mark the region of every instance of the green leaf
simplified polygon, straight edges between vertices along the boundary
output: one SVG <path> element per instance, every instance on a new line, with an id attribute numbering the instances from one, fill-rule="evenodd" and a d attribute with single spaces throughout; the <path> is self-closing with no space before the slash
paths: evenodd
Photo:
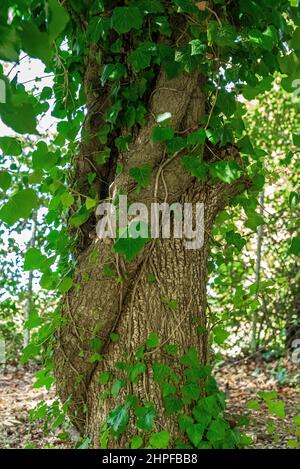
<path id="1" fill-rule="evenodd" d="M 195 347 L 190 347 L 187 352 L 183 355 L 180 361 L 183 365 L 190 367 L 197 367 L 199 364 L 199 360 L 197 351 Z"/>
<path id="2" fill-rule="evenodd" d="M 8 202 L 1 208 L 0 213 L 0 219 L 9 225 L 13 225 L 17 220 L 21 219 L 25 219 L 30 217 L 33 209 L 38 208 L 39 202 L 36 192 L 32 189 L 25 189 L 21 190 L 12 196 Z"/>
<path id="3" fill-rule="evenodd" d="M 64 192 L 60 197 L 62 203 L 65 208 L 68 208 L 73 205 L 75 200 L 73 196 L 68 192 Z"/>
<path id="4" fill-rule="evenodd" d="M 166 416 L 170 416 L 176 413 L 180 412 L 183 407 L 183 403 L 181 399 L 179 399 L 175 396 L 172 394 L 173 395 L 168 395 L 163 398 L 164 408 L 165 406 L 165 412 Z"/>
<path id="5" fill-rule="evenodd" d="M 193 402 L 191 401 L 197 401 L 200 396 L 200 387 L 198 383 L 192 383 L 188 384 L 185 384 L 181 389 L 183 400 L 185 404 L 189 404 Z"/>
<path id="6" fill-rule="evenodd" d="M 51 39 L 55 39 L 59 34 L 63 32 L 65 28 L 69 21 L 69 16 L 66 9 L 60 4 L 58 0 L 48 0 L 48 4 L 50 8 L 50 18 L 48 28 L 48 32 Z"/>
<path id="7" fill-rule="evenodd" d="M 288 447 L 288 448 L 292 449 L 296 449 L 299 447 L 299 443 L 298 440 L 294 439 L 289 439 L 287 443 Z"/>
<path id="8" fill-rule="evenodd" d="M 130 445 L 131 449 L 138 449 L 142 447 L 143 445 L 143 440 L 140 436 L 136 435 L 131 439 L 131 441 Z"/>
<path id="9" fill-rule="evenodd" d="M 293 418 L 293 422 L 296 426 L 300 426 L 300 414 L 298 415 L 297 415 Z"/>
<path id="10" fill-rule="evenodd" d="M 225 421 L 220 418 L 215 420 L 210 424 L 207 434 L 207 437 L 209 441 L 213 443 L 224 440 L 225 436 L 225 433 L 228 427 L 228 425 Z"/>
<path id="11" fill-rule="evenodd" d="M 209 166 L 210 171 L 213 176 L 218 178 L 224 182 L 228 184 L 232 183 L 235 180 L 239 179 L 243 171 L 235 161 L 219 161 Z"/>
<path id="12" fill-rule="evenodd" d="M 252 399 L 254 400 L 250 400 L 246 405 L 247 408 L 251 410 L 258 410 L 260 409 L 260 405 L 257 399 Z"/>
<path id="13" fill-rule="evenodd" d="M 89 219 L 90 215 L 89 210 L 88 212 L 85 206 L 82 206 L 77 212 L 70 217 L 69 222 L 70 225 L 73 226 L 77 227 L 82 225 L 83 224 Z"/>
<path id="14" fill-rule="evenodd" d="M 161 298 L 161 302 L 171 310 L 174 311 L 177 309 L 177 300 L 173 299 L 163 298 L 165 297 Z"/>
<path id="15" fill-rule="evenodd" d="M 248 217 L 245 223 L 245 227 L 249 228 L 254 231 L 256 231 L 258 227 L 259 226 L 264 224 L 265 222 L 263 217 L 255 212 L 256 211 L 247 212 L 247 217 Z"/>
<path id="16" fill-rule="evenodd" d="M 154 362 L 152 366 L 153 370 L 153 377 L 155 382 L 160 383 L 169 376 L 171 372 L 171 368 L 167 365 L 163 363 L 158 362 Z"/>
<path id="17" fill-rule="evenodd" d="M 20 38 L 14 28 L 10 26 L 11 27 L 4 26 L 0 26 L 0 59 L 6 61 L 16 62 L 18 61 L 21 43 Z"/>
<path id="18" fill-rule="evenodd" d="M 114 434 L 118 436 L 122 434 L 125 430 L 128 423 L 129 417 L 128 409 L 128 405 L 124 404 L 126 405 L 121 405 L 117 406 L 114 410 L 110 412 L 107 419 L 107 423 L 111 426 L 112 429 Z"/>
<path id="19" fill-rule="evenodd" d="M 195 131 L 189 134 L 187 140 L 188 145 L 195 145 L 204 144 L 206 139 L 206 133 L 205 129 L 201 128 L 200 128 Z"/>
<path id="20" fill-rule="evenodd" d="M 109 381 L 111 377 L 111 373 L 106 371 L 107 372 L 102 372 L 100 375 L 99 380 L 99 384 L 104 385 L 106 385 Z"/>
<path id="21" fill-rule="evenodd" d="M 143 21 L 142 15 L 140 10 L 136 7 L 115 7 L 111 19 L 111 25 L 114 30 L 119 34 L 123 34 L 128 33 L 132 29 L 140 29 L 142 25 Z"/>
<path id="22" fill-rule="evenodd" d="M 150 183 L 151 179 L 152 171 L 152 166 L 148 165 L 149 164 L 145 164 L 139 167 L 134 167 L 129 170 L 129 175 L 137 182 L 139 187 L 142 189 L 146 188 Z"/>
<path id="23" fill-rule="evenodd" d="M 150 333 L 146 341 L 146 346 L 149 348 L 154 348 L 158 346 L 160 342 L 159 338 L 156 333 L 152 333 L 154 332 Z"/>
<path id="24" fill-rule="evenodd" d="M 115 243 L 112 248 L 113 252 L 116 252 L 125 256 L 128 261 L 132 261 L 140 252 L 148 241 L 148 238 L 141 237 L 133 238 L 129 236 L 125 238 L 119 238 Z M 134 224 L 138 227 L 143 222 L 132 222 L 131 225 Z M 129 229 L 130 232 L 130 226 Z"/>
<path id="25" fill-rule="evenodd" d="M 120 63 L 109 63 L 111 64 L 106 64 L 103 69 L 101 76 L 101 85 L 104 86 L 107 80 L 118 80 L 124 76 L 126 75 L 126 69 L 124 65 Z"/>
<path id="26" fill-rule="evenodd" d="M 41 269 L 43 265 L 47 261 L 47 257 L 43 255 L 39 249 L 35 248 L 32 248 L 28 249 L 25 255 L 24 264 L 24 270 L 27 271 L 38 269 Z"/>
<path id="27" fill-rule="evenodd" d="M 116 398 L 118 395 L 120 391 L 125 385 L 125 384 L 124 380 L 116 379 L 118 380 L 115 380 L 111 388 L 111 393 L 112 397 Z"/>
<path id="28" fill-rule="evenodd" d="M 153 129 L 151 139 L 152 143 L 167 141 L 173 139 L 174 135 L 174 131 L 172 128 L 166 127 L 157 127 Z"/>
<path id="29" fill-rule="evenodd" d="M 48 34 L 44 32 L 40 32 L 38 28 L 34 22 L 22 22 L 22 31 L 21 29 L 20 34 L 22 41 L 22 49 L 32 57 L 38 58 L 44 62 L 45 64 L 49 63 L 53 53 L 53 49 L 50 38 Z"/>
<path id="30" fill-rule="evenodd" d="M 191 424 L 187 424 L 186 428 L 186 432 L 190 440 L 196 448 L 198 447 L 202 439 L 204 432 L 205 427 L 202 423 L 198 423 L 194 424 L 195 423 Z"/>
<path id="31" fill-rule="evenodd" d="M 137 49 L 132 52 L 129 56 L 128 61 L 132 66 L 135 71 L 138 72 L 150 66 L 151 61 L 151 57 L 156 54 L 157 51 L 155 43 L 148 41 L 145 42 L 140 44 Z"/>
<path id="32" fill-rule="evenodd" d="M 148 402 L 144 407 L 138 407 L 135 409 L 135 413 L 137 418 L 137 427 L 142 430 L 146 431 L 150 431 L 153 429 L 154 421 L 155 418 L 157 414 L 157 412 L 153 404 L 153 403 Z"/>
<path id="33" fill-rule="evenodd" d="M 66 293 L 68 291 L 72 288 L 73 284 L 73 282 L 72 278 L 68 277 L 65 277 L 59 285 L 58 287 L 58 291 L 62 294 Z"/>
<path id="34" fill-rule="evenodd" d="M 22 154 L 22 148 L 21 144 L 16 138 L 8 137 L 1 137 L 0 140 L 0 147 L 2 150 L 4 155 L 14 156 L 18 156 Z"/>
<path id="35" fill-rule="evenodd" d="M 162 431 L 151 435 L 149 439 L 149 442 L 153 449 L 164 449 L 168 448 L 168 446 L 170 439 L 170 433 L 166 431 Z"/>
<path id="36" fill-rule="evenodd" d="M 220 326 L 218 326 L 213 329 L 214 339 L 214 340 L 218 345 L 222 345 L 226 340 L 229 337 L 230 333 L 225 330 Z"/>
<path id="37" fill-rule="evenodd" d="M 298 255 L 300 254 L 300 237 L 295 237 L 291 239 L 291 244 L 288 251 L 289 254 Z"/>
<path id="38" fill-rule="evenodd" d="M 204 54 L 207 48 L 207 45 L 199 40 L 200 39 L 195 39 L 189 42 L 189 43 L 191 46 L 191 55 L 200 55 Z"/>
<path id="39" fill-rule="evenodd" d="M 0 170 L 0 187 L 3 191 L 7 191 L 8 189 L 11 185 L 12 180 L 11 176 L 8 172 Z"/>
<path id="40" fill-rule="evenodd" d="M 293 134 L 293 142 L 296 147 L 300 147 L 300 133 L 297 133 Z"/>
<path id="41" fill-rule="evenodd" d="M 290 43 L 291 49 L 292 47 L 295 51 L 299 51 L 300 49 L 300 27 L 299 27 L 297 28 L 296 28 L 293 34 L 293 37 Z"/>
<path id="42" fill-rule="evenodd" d="M 130 382 L 135 383 L 136 383 L 138 379 L 141 374 L 145 373 L 146 369 L 146 365 L 143 363 L 137 363 L 133 365 L 128 374 L 128 378 Z"/>
<path id="43" fill-rule="evenodd" d="M 281 418 L 284 418 L 285 416 L 285 403 L 282 401 L 275 401 L 271 400 L 267 402 L 268 409 L 270 413 L 276 415 Z"/>
<path id="44" fill-rule="evenodd" d="M 205 163 L 196 156 L 191 156 L 190 155 L 182 157 L 181 161 L 183 166 L 185 170 L 189 172 L 195 177 L 199 180 L 203 180 L 205 177 L 208 171 L 208 167 L 206 163 Z"/>

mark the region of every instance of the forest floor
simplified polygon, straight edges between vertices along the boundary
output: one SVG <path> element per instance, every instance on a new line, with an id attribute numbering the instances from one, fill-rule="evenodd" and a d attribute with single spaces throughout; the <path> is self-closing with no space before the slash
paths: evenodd
<path id="1" fill-rule="evenodd" d="M 234 420 L 247 412 L 245 404 L 251 400 L 256 399 L 258 391 L 265 391 L 276 390 L 279 396 L 285 403 L 286 416 L 282 418 L 270 415 L 264 406 L 251 414 L 250 424 L 245 432 L 253 438 L 253 448 L 287 448 L 288 440 L 292 438 L 293 423 L 293 417 L 300 413 L 300 369 L 292 366 L 285 360 L 278 367 L 278 362 L 241 361 L 223 364 L 216 374 L 220 386 L 227 393 L 227 414 Z M 36 370 L 33 366 L 25 369 L 15 366 L 7 365 L 6 370 L 0 372 L 0 448 L 23 448 L 28 445 L 37 448 L 53 447 L 58 448 L 74 447 L 74 443 L 67 444 L 60 441 L 57 436 L 59 430 L 44 436 L 42 422 L 30 422 L 28 412 L 37 405 L 38 401 L 45 400 L 50 404 L 54 397 L 45 390 L 35 389 L 32 386 L 35 380 L 34 375 Z"/>

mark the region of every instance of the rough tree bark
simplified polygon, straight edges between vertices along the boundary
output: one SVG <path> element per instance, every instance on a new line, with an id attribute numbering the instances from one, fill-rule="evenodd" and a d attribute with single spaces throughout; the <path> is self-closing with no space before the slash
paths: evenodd
<path id="1" fill-rule="evenodd" d="M 204 115 L 209 109 L 204 91 L 204 78 L 200 73 L 184 74 L 168 81 L 163 71 L 159 71 L 147 102 L 148 118 L 146 126 L 135 131 L 134 141 L 125 154 L 114 152 L 110 160 L 104 167 L 98 167 L 92 156 L 102 148 L 96 137 L 83 141 L 75 165 L 77 186 L 83 193 L 86 182 L 86 175 L 94 166 L 98 170 L 97 193 L 101 199 L 107 198 L 118 192 L 127 193 L 129 203 L 139 201 L 149 206 L 151 202 L 203 202 L 205 206 L 205 246 L 199 250 L 186 250 L 181 240 L 158 240 L 148 243 L 141 254 L 131 263 L 111 252 L 113 241 L 96 239 L 94 219 L 82 228 L 81 248 L 78 254 L 74 288 L 65 296 L 62 312 L 65 324 L 60 328 L 55 358 L 55 369 L 58 391 L 63 401 L 71 396 L 70 413 L 75 424 L 82 434 L 87 434 L 93 438 L 94 445 L 99 447 L 99 428 L 111 409 L 120 403 L 126 393 L 135 393 L 143 404 L 152 400 L 159 412 L 157 425 L 176 433 L 176 422 L 173 418 L 164 419 L 160 393 L 149 372 L 139 382 L 121 391 L 117 398 L 99 399 L 99 394 L 103 390 L 99 384 L 99 374 L 105 370 L 110 370 L 116 375 L 115 363 L 130 357 L 147 338 L 150 332 L 158 333 L 161 345 L 170 342 L 178 345 L 181 352 L 193 345 L 198 349 L 201 362 L 206 363 L 208 359 L 208 339 L 209 321 L 206 311 L 207 263 L 212 226 L 216 216 L 226 205 L 231 196 L 240 192 L 247 183 L 242 179 L 230 185 L 222 183 L 200 182 L 183 170 L 181 160 L 182 152 L 169 159 L 165 156 L 163 144 L 151 144 L 150 139 L 156 116 L 169 111 L 172 116 L 170 124 L 176 132 L 187 133 L 198 127 Z M 108 106 L 106 95 L 107 91 L 99 89 L 99 64 L 94 62 L 95 52 L 92 48 L 86 65 L 85 84 L 88 106 L 86 130 L 94 135 L 102 124 L 103 107 Z M 134 191 L 136 182 L 129 176 L 129 169 L 147 163 L 154 168 L 150 185 L 138 194 Z M 203 155 L 207 161 L 230 158 L 240 159 L 235 147 L 219 148 L 215 147 Z M 90 362 L 91 353 L 90 340 L 96 337 L 104 344 L 101 353 L 104 359 L 95 364 Z M 153 361 L 170 362 L 161 346 L 146 354 L 146 362 L 150 365 Z M 177 301 L 176 311 L 171 309 L 160 300 L 164 297 Z M 117 275 L 109 278 L 103 270 L 104 265 L 112 266 Z M 117 176 L 113 175 L 117 161 L 123 164 L 123 172 Z M 130 429 L 117 445 L 124 448 L 130 436 Z M 119 333 L 119 342 L 110 341 L 111 332 Z M 151 273 L 155 276 L 155 282 L 149 283 L 146 276 Z"/>

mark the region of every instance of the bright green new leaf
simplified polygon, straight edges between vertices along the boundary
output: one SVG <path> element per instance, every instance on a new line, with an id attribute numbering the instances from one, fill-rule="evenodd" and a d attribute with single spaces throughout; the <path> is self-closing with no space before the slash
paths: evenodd
<path id="1" fill-rule="evenodd" d="M 170 439 L 170 433 L 166 431 L 162 431 L 151 435 L 149 439 L 149 442 L 153 449 L 164 449 L 168 448 L 168 446 Z"/>
<path id="2" fill-rule="evenodd" d="M 17 220 L 29 218 L 31 216 L 32 210 L 38 207 L 39 203 L 38 197 L 36 193 L 33 189 L 23 189 L 18 192 L 12 196 L 9 200 L 0 210 L 0 219 L 9 225 L 13 225 Z"/>

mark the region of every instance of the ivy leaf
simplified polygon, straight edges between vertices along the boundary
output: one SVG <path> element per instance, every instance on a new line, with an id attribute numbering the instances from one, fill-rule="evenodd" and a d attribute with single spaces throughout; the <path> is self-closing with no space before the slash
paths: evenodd
<path id="1" fill-rule="evenodd" d="M 154 348 L 158 346 L 160 341 L 158 336 L 154 332 L 150 333 L 146 341 L 146 346 L 149 348 Z"/>
<path id="2" fill-rule="evenodd" d="M 198 39 L 195 39 L 189 42 L 189 43 L 191 46 L 191 55 L 200 55 L 204 54 L 207 48 L 206 44 L 202 42 Z"/>
<path id="3" fill-rule="evenodd" d="M 143 189 L 147 187 L 150 183 L 152 171 L 152 166 L 146 164 L 139 167 L 135 167 L 130 169 L 129 171 L 129 175 L 138 183 L 139 188 Z"/>
<path id="4" fill-rule="evenodd" d="M 32 57 L 38 58 L 43 61 L 46 65 L 49 64 L 51 58 L 53 53 L 53 48 L 51 44 L 50 38 L 48 34 L 44 32 L 40 32 L 38 28 L 35 23 L 31 22 L 22 22 L 22 30 L 20 34 L 22 41 L 22 49 Z"/>
<path id="5" fill-rule="evenodd" d="M 268 409 L 270 413 L 275 415 L 281 418 L 284 418 L 285 416 L 285 403 L 282 401 L 275 401 L 271 400 L 267 402 Z"/>
<path id="6" fill-rule="evenodd" d="M 113 433 L 117 436 L 121 435 L 125 430 L 128 423 L 129 417 L 128 409 L 128 405 L 124 404 L 125 405 L 120 405 L 110 412 L 107 419 L 107 423 L 112 427 Z"/>
<path id="7" fill-rule="evenodd" d="M 188 145 L 193 145 L 204 144 L 206 139 L 206 134 L 205 130 L 206 129 L 200 128 L 195 131 L 189 134 L 187 140 Z"/>
<path id="8" fill-rule="evenodd" d="M 143 440 L 140 436 L 136 435 L 132 438 L 130 445 L 131 449 L 138 449 L 142 447 L 143 445 Z"/>
<path id="9" fill-rule="evenodd" d="M 180 411 L 181 410 L 183 406 L 183 402 L 175 396 L 172 394 L 173 395 L 168 395 L 163 398 L 164 405 L 165 409 L 165 412 L 166 416 L 169 416 Z"/>
<path id="10" fill-rule="evenodd" d="M 154 421 L 155 418 L 157 414 L 157 412 L 154 406 L 154 404 L 149 402 L 143 407 L 138 407 L 135 409 L 135 413 L 137 417 L 137 427 L 142 430 L 146 431 L 150 431 L 153 429 Z"/>
<path id="11" fill-rule="evenodd" d="M 115 7 L 111 19 L 111 25 L 114 30 L 119 34 L 123 34 L 127 33 L 132 29 L 137 29 L 137 30 L 141 28 L 143 22 L 143 18 L 140 10 L 136 7 Z"/>
<path id="12" fill-rule="evenodd" d="M 196 448 L 198 447 L 202 439 L 204 432 L 204 426 L 202 423 L 198 423 L 194 424 L 195 423 L 191 424 L 187 424 L 186 428 L 186 432 L 190 440 Z"/>
<path id="13" fill-rule="evenodd" d="M 209 441 L 213 443 L 224 440 L 226 429 L 227 431 L 228 425 L 225 421 L 221 419 L 218 419 L 213 421 L 210 425 L 207 433 L 207 437 Z"/>
<path id="14" fill-rule="evenodd" d="M 183 166 L 185 170 L 189 172 L 195 177 L 199 180 L 203 180 L 205 177 L 208 171 L 208 167 L 206 163 L 205 163 L 196 156 L 192 156 L 189 155 L 182 157 L 181 161 Z"/>
<path id="15" fill-rule="evenodd" d="M 68 277 L 65 277 L 61 282 L 58 287 L 58 291 L 62 294 L 66 293 L 68 291 L 72 288 L 73 284 L 73 282 L 72 278 Z"/>
<path id="16" fill-rule="evenodd" d="M 229 336 L 231 334 L 222 328 L 223 327 L 218 326 L 213 329 L 214 339 L 214 340 L 218 345 L 222 345 L 226 340 Z"/>
<path id="17" fill-rule="evenodd" d="M 18 61 L 21 43 L 20 39 L 15 29 L 11 27 L 4 26 L 0 26 L 0 59 L 6 61 L 16 62 Z"/>
<path id="18" fill-rule="evenodd" d="M 247 217 L 248 217 L 245 223 L 245 227 L 249 228 L 254 231 L 256 231 L 258 227 L 259 226 L 264 224 L 265 222 L 263 217 L 255 212 L 256 211 L 247 212 Z"/>
<path id="19" fill-rule="evenodd" d="M 174 131 L 172 128 L 166 127 L 157 127 L 153 129 L 151 139 L 152 143 L 161 142 L 165 141 L 172 140 L 174 136 Z"/>
<path id="20" fill-rule="evenodd" d="M 138 72 L 146 68 L 150 65 L 151 61 L 151 57 L 156 54 L 156 44 L 152 42 L 148 41 L 146 41 L 138 46 L 138 48 L 129 55 L 128 60 L 128 61 L 132 66 L 135 71 Z"/>
<path id="21" fill-rule="evenodd" d="M 48 0 L 48 4 L 50 8 L 50 19 L 48 28 L 48 32 L 51 39 L 55 39 L 60 33 L 64 31 L 65 28 L 69 21 L 69 16 L 66 9 L 60 4 L 58 0 Z"/>
<path id="22" fill-rule="evenodd" d="M 300 133 L 297 133 L 293 134 L 293 142 L 296 147 L 300 147 Z"/>
<path id="23" fill-rule="evenodd" d="M 288 251 L 289 254 L 298 255 L 300 254 L 300 237 L 295 237 L 291 239 L 291 244 Z"/>
<path id="24" fill-rule="evenodd" d="M 28 271 L 37 269 L 41 269 L 43 265 L 47 261 L 47 257 L 43 255 L 39 249 L 35 248 L 32 248 L 28 249 L 25 255 L 24 264 L 24 271 Z"/>
<path id="25" fill-rule="evenodd" d="M 25 219 L 30 217 L 33 209 L 37 208 L 39 204 L 38 197 L 36 193 L 33 189 L 25 189 L 21 190 L 12 196 L 8 202 L 1 208 L 0 213 L 0 219 L 4 222 L 11 226 L 19 219 Z"/>
<path id="26" fill-rule="evenodd" d="M 135 383 L 137 382 L 138 378 L 141 374 L 145 373 L 146 369 L 146 365 L 143 363 L 135 363 L 131 368 L 128 374 L 128 378 L 130 382 Z"/>
<path id="27" fill-rule="evenodd" d="M 12 177 L 11 176 L 8 172 L 0 170 L 0 187 L 3 191 L 7 191 L 10 186 L 12 181 Z"/>
<path id="28" fill-rule="evenodd" d="M 232 183 L 235 180 L 239 179 L 242 173 L 242 170 L 238 164 L 234 161 L 219 161 L 209 166 L 210 171 L 213 176 L 218 178 L 224 182 L 228 184 Z"/>
<path id="29" fill-rule="evenodd" d="M 7 137 L 1 137 L 0 140 L 0 147 L 2 150 L 4 155 L 14 156 L 18 156 L 23 153 L 22 152 L 22 148 L 21 143 L 15 138 L 9 137 L 5 136 Z"/>
<path id="30" fill-rule="evenodd" d="M 124 380 L 116 379 L 112 385 L 111 389 L 111 393 L 112 397 L 116 398 L 118 395 L 120 391 L 125 385 L 125 384 Z"/>
<path id="31" fill-rule="evenodd" d="M 148 238 L 139 237 L 137 238 L 127 237 L 125 238 L 119 238 L 115 243 L 113 247 L 113 252 L 115 252 L 124 255 L 127 259 L 128 261 L 132 261 L 139 253 L 144 247 L 147 242 L 148 242 Z M 142 223 L 138 223 L 138 225 L 140 224 Z"/>
<path id="32" fill-rule="evenodd" d="M 162 431 L 151 435 L 149 439 L 149 442 L 153 449 L 166 449 L 168 446 L 170 439 L 170 433 L 166 431 Z"/>

